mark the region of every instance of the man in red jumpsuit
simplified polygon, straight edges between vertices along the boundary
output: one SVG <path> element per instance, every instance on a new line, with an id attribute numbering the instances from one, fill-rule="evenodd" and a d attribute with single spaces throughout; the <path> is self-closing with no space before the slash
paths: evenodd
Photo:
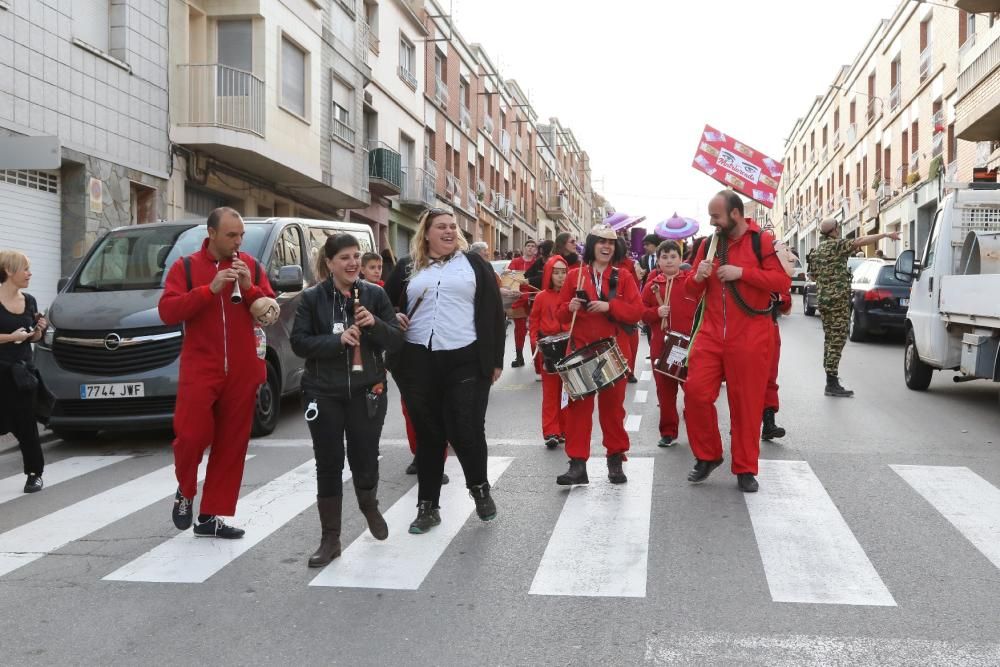
<path id="1" fill-rule="evenodd" d="M 622 251 L 616 242 L 616 235 L 607 224 L 597 224 L 588 236 L 582 265 L 577 265 L 570 270 L 560 292 L 559 319 L 566 324 L 572 324 L 572 343 L 576 350 L 605 338 L 614 338 L 625 359 L 630 354 L 631 338 L 625 327 L 634 325 L 640 320 L 643 310 L 635 278 L 630 272 L 618 270 L 614 265 L 622 260 Z M 631 445 L 624 427 L 626 413 L 624 405 L 627 385 L 624 377 L 597 393 L 596 397 L 607 460 L 610 481 L 617 484 L 628 481 L 621 466 Z M 571 400 L 565 411 L 566 452 L 570 459 L 569 471 L 556 479 L 559 485 L 589 484 L 586 463 L 589 458 L 595 396 Z M 587 298 L 577 298 L 577 287 Z"/>
<path id="2" fill-rule="evenodd" d="M 236 210 L 226 207 L 213 210 L 207 218 L 208 236 L 199 251 L 186 258 L 180 258 L 171 266 L 159 304 L 159 314 L 164 323 L 185 325 L 174 421 L 175 438 L 173 446 L 178 487 L 172 515 L 176 527 L 184 531 L 191 526 L 198 471 L 204 451 L 211 445 L 199 516 L 194 531 L 196 535 L 231 539 L 243 537 L 244 531 L 226 524 L 219 516 L 234 516 L 255 407 L 257 389 L 266 379 L 265 361 L 258 356 L 255 323 L 249 308 L 259 297 L 274 297 L 266 274 L 250 255 L 238 253 L 244 234 L 244 222 Z M 237 280 L 243 297 L 241 303 L 231 302 Z"/>
<path id="3" fill-rule="evenodd" d="M 709 244 L 702 244 L 695 259 L 695 274 L 685 285 L 690 295 L 703 298 L 701 321 L 691 343 L 688 360 L 689 370 L 685 387 L 685 416 L 690 445 L 697 461 L 688 476 L 688 482 L 701 483 L 724 461 L 716 404 L 723 377 L 726 381 L 731 421 L 731 470 L 737 477 L 740 491 L 757 492 L 757 480 L 761 418 L 774 341 L 774 324 L 770 315 L 771 292 L 784 293 L 790 289 L 790 279 L 775 253 L 772 234 L 761 231 L 754 221 L 743 217 L 743 200 L 735 193 L 726 189 L 715 196 L 709 204 L 710 221 L 719 236 L 717 257 L 712 261 L 706 261 Z"/>
<path id="4" fill-rule="evenodd" d="M 531 300 L 530 295 L 532 291 L 525 282 L 520 288 L 523 296 L 511 306 L 512 318 L 514 323 L 515 351 L 516 355 L 511 364 L 512 369 L 524 366 L 523 348 L 528 330 L 528 316 L 531 306 Z M 522 256 L 513 258 L 507 267 L 508 271 L 526 271 L 534 263 L 537 252 L 537 245 L 534 240 L 529 240 L 525 243 Z"/>
<path id="5" fill-rule="evenodd" d="M 777 383 L 779 368 L 781 343 L 780 328 L 778 324 L 778 315 L 786 315 L 790 313 L 792 306 L 790 291 L 781 294 L 776 306 L 776 313 L 772 316 L 774 332 L 774 346 L 769 377 L 767 384 L 762 422 L 761 439 L 767 441 L 784 437 L 787 431 L 783 428 L 777 425 L 775 419 L 779 409 L 779 387 Z"/>

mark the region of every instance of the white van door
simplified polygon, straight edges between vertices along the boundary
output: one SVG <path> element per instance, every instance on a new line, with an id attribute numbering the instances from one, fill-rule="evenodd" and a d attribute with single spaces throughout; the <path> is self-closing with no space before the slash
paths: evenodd
<path id="1" fill-rule="evenodd" d="M 938 305 L 938 297 L 942 275 L 950 272 L 950 258 L 946 253 L 942 256 L 938 256 L 937 245 L 943 227 L 949 223 L 949 218 L 943 214 L 945 208 L 939 208 L 934 218 L 920 262 L 920 272 L 911 287 L 908 317 L 911 323 L 918 353 L 924 362 L 941 369 L 947 355 L 948 335 L 940 316 Z"/>

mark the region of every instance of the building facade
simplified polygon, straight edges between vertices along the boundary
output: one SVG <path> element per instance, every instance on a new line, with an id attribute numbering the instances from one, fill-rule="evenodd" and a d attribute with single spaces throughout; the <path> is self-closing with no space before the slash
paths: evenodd
<path id="1" fill-rule="evenodd" d="M 170 166 L 167 131 L 168 80 L 167 47 L 168 0 L 83 0 L 70 3 L 53 0 L 6 0 L 0 3 L 0 136 L 54 137 L 58 147 L 53 170 L 23 169 L 13 163 L 0 170 L 1 247 L 23 249 L 30 257 L 34 275 L 31 291 L 44 309 L 54 297 L 59 277 L 70 273 L 101 233 L 118 226 L 151 221 L 164 216 L 168 207 L 167 182 Z"/>
<path id="2" fill-rule="evenodd" d="M 956 4 L 962 11 L 960 18 L 960 36 L 959 71 L 957 91 L 955 133 L 959 139 L 977 143 L 976 160 L 980 166 L 997 167 L 1000 163 L 1000 0 L 958 0 Z"/>

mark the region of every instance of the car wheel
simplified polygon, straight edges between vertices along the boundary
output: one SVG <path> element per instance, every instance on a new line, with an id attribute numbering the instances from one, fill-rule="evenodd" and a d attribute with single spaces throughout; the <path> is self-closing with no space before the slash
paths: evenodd
<path id="1" fill-rule="evenodd" d="M 860 317 L 859 312 L 852 308 L 848 326 L 848 336 L 850 341 L 855 342 L 860 342 L 864 341 L 866 337 L 866 333 L 860 321 Z"/>
<path id="2" fill-rule="evenodd" d="M 909 330 L 906 335 L 904 351 L 904 377 L 906 386 L 912 390 L 922 391 L 928 388 L 932 378 L 933 368 L 920 360 L 916 346 L 913 331 Z"/>
<path id="3" fill-rule="evenodd" d="M 803 291 L 803 307 L 805 315 L 811 317 L 815 315 L 815 307 L 810 307 L 808 304 L 808 295 Z"/>
<path id="4" fill-rule="evenodd" d="M 265 383 L 260 386 L 258 390 L 253 425 L 251 435 L 256 438 L 271 434 L 276 428 L 280 414 L 280 386 L 274 365 L 269 361 L 266 362 L 267 376 Z"/>
<path id="5" fill-rule="evenodd" d="M 64 441 L 87 441 L 95 439 L 98 434 L 98 430 L 80 429 L 73 429 L 56 427 L 50 429 L 57 437 Z"/>

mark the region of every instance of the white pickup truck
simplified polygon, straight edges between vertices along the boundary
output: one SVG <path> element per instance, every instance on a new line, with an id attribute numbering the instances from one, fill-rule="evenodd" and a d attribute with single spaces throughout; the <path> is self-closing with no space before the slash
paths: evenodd
<path id="1" fill-rule="evenodd" d="M 904 371 L 906 385 L 913 390 L 928 389 L 934 369 L 960 371 L 953 379 L 957 382 L 978 379 L 1000 381 L 1000 184 L 994 183 L 963 184 L 943 199 L 936 214 L 922 257 L 918 261 L 912 250 L 903 251 L 897 260 L 895 270 L 898 277 L 912 277 L 911 295 L 907 314 Z"/>

